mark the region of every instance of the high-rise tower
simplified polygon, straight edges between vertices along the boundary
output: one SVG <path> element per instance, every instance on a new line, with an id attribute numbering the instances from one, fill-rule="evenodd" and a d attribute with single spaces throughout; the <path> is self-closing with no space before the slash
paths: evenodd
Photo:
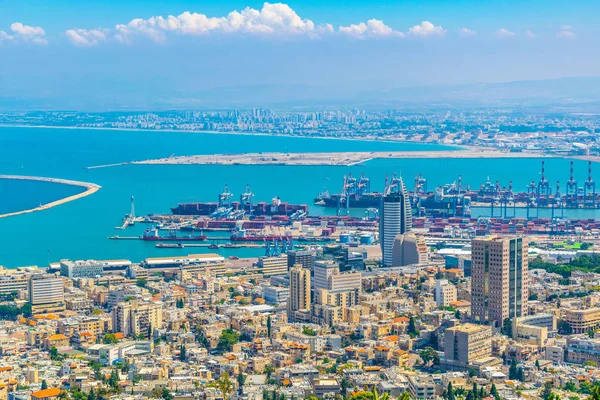
<path id="1" fill-rule="evenodd" d="M 520 317 L 527 315 L 528 307 L 528 243 L 526 239 L 505 237 L 490 237 L 472 240 L 472 316 L 474 320 L 482 323 L 489 322 L 501 327 L 506 318 Z"/>
<path id="2" fill-rule="evenodd" d="M 394 175 L 393 179 L 386 186 L 382 199 L 382 203 L 380 213 L 380 235 L 379 239 L 381 244 L 383 266 L 392 266 L 392 249 L 396 236 L 411 231 L 412 227 L 412 212 L 408 193 L 402 179 Z"/>

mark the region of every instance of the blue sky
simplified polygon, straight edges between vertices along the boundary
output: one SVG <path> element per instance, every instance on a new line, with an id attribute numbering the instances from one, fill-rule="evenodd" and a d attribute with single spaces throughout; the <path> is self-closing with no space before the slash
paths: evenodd
<path id="1" fill-rule="evenodd" d="M 181 1 L 3 0 L 0 4 L 0 74 L 0 90 L 5 96 L 22 97 L 94 94 L 124 98 L 135 93 L 135 101 L 153 96 L 188 99 L 197 91 L 226 86 L 269 84 L 297 84 L 331 88 L 341 93 L 351 87 L 363 90 L 410 86 L 505 81 L 598 75 L 600 58 L 598 54 L 600 1 L 582 0 L 561 1 L 547 0 L 516 1 L 480 0 L 319 1 L 310 0 L 269 3 L 258 1 Z"/>

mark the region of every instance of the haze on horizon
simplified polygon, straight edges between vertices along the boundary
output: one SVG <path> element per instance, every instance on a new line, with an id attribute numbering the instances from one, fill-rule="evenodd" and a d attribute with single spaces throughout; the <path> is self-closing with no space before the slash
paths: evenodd
<path id="1" fill-rule="evenodd" d="M 485 99 L 491 91 L 493 100 L 532 94 L 534 98 L 575 99 L 584 103 L 600 99 L 600 79 L 592 79 L 600 70 L 599 40 L 600 30 L 595 17 L 600 14 L 600 3 L 583 0 L 565 1 L 477 1 L 473 0 L 331 1 L 300 0 L 283 3 L 265 3 L 258 1 L 125 1 L 118 5 L 108 1 L 77 2 L 69 0 L 5 0 L 0 8 L 0 110 L 21 109 L 95 109 L 220 106 L 296 102 L 337 102 L 363 98 L 412 101 L 440 98 L 450 101 Z M 473 84 L 523 81 L 551 80 L 547 83 L 537 83 L 482 86 Z M 555 80 L 567 76 L 591 79 Z"/>

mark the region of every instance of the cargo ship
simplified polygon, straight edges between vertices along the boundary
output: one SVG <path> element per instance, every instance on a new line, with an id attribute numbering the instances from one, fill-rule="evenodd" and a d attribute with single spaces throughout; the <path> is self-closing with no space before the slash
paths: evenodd
<path id="1" fill-rule="evenodd" d="M 382 193 L 371 191 L 370 183 L 370 179 L 363 175 L 359 178 L 355 178 L 351 174 L 344 177 L 344 179 L 341 193 L 331 194 L 326 190 L 320 193 L 314 200 L 314 204 L 332 208 L 379 208 L 381 204 Z"/>
<path id="2" fill-rule="evenodd" d="M 155 241 L 159 242 L 170 241 L 180 242 L 185 241 L 189 242 L 192 241 L 205 241 L 208 237 L 204 235 L 200 235 L 194 236 L 193 235 L 187 236 L 183 236 L 177 235 L 177 231 L 169 231 L 168 235 L 163 236 L 159 235 L 158 231 L 155 227 L 154 229 L 147 229 L 142 236 L 141 239 L 145 241 Z"/>
<path id="3" fill-rule="evenodd" d="M 205 202 L 181 203 L 171 209 L 173 215 L 213 216 L 217 218 L 226 218 L 232 216 L 238 218 L 244 215 L 257 216 L 290 216 L 302 214 L 306 215 L 309 207 L 305 204 L 291 204 L 283 201 L 278 197 L 274 197 L 270 203 L 260 202 L 255 204 L 251 203 L 231 202 L 225 204 L 217 202 Z"/>

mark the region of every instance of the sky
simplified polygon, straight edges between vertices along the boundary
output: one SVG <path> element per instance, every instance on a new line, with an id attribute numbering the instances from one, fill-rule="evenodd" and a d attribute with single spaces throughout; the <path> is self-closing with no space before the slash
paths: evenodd
<path id="1" fill-rule="evenodd" d="M 592 0 L 455 0 L 362 0 L 301 0 L 282 3 L 253 1 L 122 0 L 118 1 L 32 0 L 3 0 L 0 4 L 0 108 L 13 104 L 41 108 L 61 104 L 96 104 L 100 107 L 121 106 L 141 107 L 161 101 L 171 104 L 199 102 L 219 88 L 272 85 L 296 91 L 308 86 L 323 96 L 393 88 L 597 76 L 600 70 L 599 37 L 600 2 Z"/>

